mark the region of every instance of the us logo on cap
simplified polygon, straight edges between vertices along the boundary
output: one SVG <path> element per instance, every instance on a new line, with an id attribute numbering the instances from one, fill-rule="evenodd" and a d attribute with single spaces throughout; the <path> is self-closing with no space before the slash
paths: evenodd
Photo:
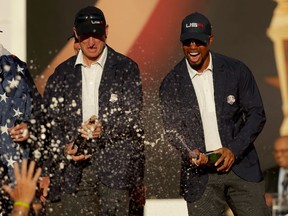
<path id="1" fill-rule="evenodd" d="M 94 20 L 96 21 L 91 20 L 91 24 L 94 24 L 92 25 L 97 24 L 102 24 L 101 21 Z"/>
<path id="2" fill-rule="evenodd" d="M 201 27 L 202 28 L 205 26 L 201 23 L 187 23 L 186 26 L 186 28 L 194 27 L 195 28 Z"/>

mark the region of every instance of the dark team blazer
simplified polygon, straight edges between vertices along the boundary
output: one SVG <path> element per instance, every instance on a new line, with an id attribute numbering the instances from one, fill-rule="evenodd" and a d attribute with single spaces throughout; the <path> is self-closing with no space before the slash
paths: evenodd
<path id="1" fill-rule="evenodd" d="M 262 175 L 257 154 L 253 143 L 261 131 L 266 121 L 261 97 L 257 85 L 251 72 L 248 67 L 241 62 L 237 60 L 212 52 L 214 93 L 217 119 L 220 137 L 223 147 L 229 148 L 235 155 L 237 159 L 232 168 L 233 172 L 240 177 L 248 181 L 258 182 L 262 180 Z M 196 169 L 192 167 L 188 160 L 188 152 L 178 137 L 182 137 L 187 146 L 193 150 L 196 148 L 205 153 L 204 135 L 199 108 L 195 92 L 184 58 L 167 74 L 162 83 L 160 89 L 160 101 L 162 109 L 164 125 L 167 137 L 170 143 L 176 147 L 182 154 L 182 159 L 181 178 L 180 183 L 181 193 L 187 201 L 191 202 L 199 199 L 205 190 L 205 186 L 208 180 L 208 176 L 206 172 L 200 169 Z"/>
<path id="2" fill-rule="evenodd" d="M 130 188 L 142 181 L 144 174 L 144 159 L 143 125 L 141 115 L 143 103 L 143 95 L 139 69 L 137 64 L 129 58 L 115 51 L 107 45 L 108 49 L 107 59 L 104 67 L 99 89 L 99 114 L 98 118 L 101 120 L 103 131 L 100 138 L 93 140 L 95 148 L 91 162 L 96 175 L 106 186 L 118 189 L 125 189 Z M 44 99 L 47 109 L 47 121 L 51 123 L 50 134 L 50 142 L 46 145 L 50 146 L 50 154 L 54 155 L 53 160 L 46 161 L 46 171 L 53 174 L 54 178 L 52 186 L 56 186 L 61 182 L 62 190 L 68 193 L 76 192 L 81 176 L 81 165 L 79 168 L 79 163 L 74 163 L 65 159 L 63 152 L 63 147 L 77 136 L 77 129 L 81 126 L 82 120 L 82 78 L 80 65 L 75 66 L 76 56 L 73 56 L 58 66 L 55 71 L 50 77 L 47 83 L 44 95 Z M 65 163 L 64 169 L 59 169 L 59 162 Z M 55 187 L 55 195 L 61 189 Z"/>

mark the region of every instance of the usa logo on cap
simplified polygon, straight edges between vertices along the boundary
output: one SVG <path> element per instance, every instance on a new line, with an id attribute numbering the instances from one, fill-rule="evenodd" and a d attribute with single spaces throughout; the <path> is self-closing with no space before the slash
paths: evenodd
<path id="1" fill-rule="evenodd" d="M 186 24 L 186 28 L 188 28 L 192 27 L 197 28 L 199 27 L 204 28 L 204 24 L 200 23 L 196 23 L 192 22 L 194 23 L 188 23 Z"/>

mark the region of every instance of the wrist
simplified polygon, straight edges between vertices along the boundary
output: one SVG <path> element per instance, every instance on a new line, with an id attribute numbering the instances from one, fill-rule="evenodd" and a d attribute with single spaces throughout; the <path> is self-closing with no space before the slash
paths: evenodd
<path id="1" fill-rule="evenodd" d="M 25 208 L 27 207 L 19 206 L 14 206 L 12 212 L 11 211 L 11 216 L 28 216 L 29 212 L 29 209 Z"/>

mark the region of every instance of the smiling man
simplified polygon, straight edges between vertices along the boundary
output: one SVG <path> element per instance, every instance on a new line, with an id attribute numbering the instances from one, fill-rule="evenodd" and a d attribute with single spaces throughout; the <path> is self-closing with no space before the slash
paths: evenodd
<path id="1" fill-rule="evenodd" d="M 160 98 L 165 129 L 168 141 L 181 152 L 182 158 L 181 178 L 180 182 L 181 194 L 187 202 L 189 216 L 196 216 L 203 215 L 216 216 L 223 215 L 227 205 L 232 209 L 234 215 L 247 216 L 262 216 L 270 214 L 264 200 L 263 177 L 255 147 L 253 143 L 262 130 L 266 120 L 261 97 L 252 73 L 244 63 L 211 51 L 210 47 L 214 38 L 210 21 L 203 15 L 196 12 L 186 16 L 182 22 L 180 39 L 185 57 L 178 63 L 164 79 L 160 88 Z"/>

